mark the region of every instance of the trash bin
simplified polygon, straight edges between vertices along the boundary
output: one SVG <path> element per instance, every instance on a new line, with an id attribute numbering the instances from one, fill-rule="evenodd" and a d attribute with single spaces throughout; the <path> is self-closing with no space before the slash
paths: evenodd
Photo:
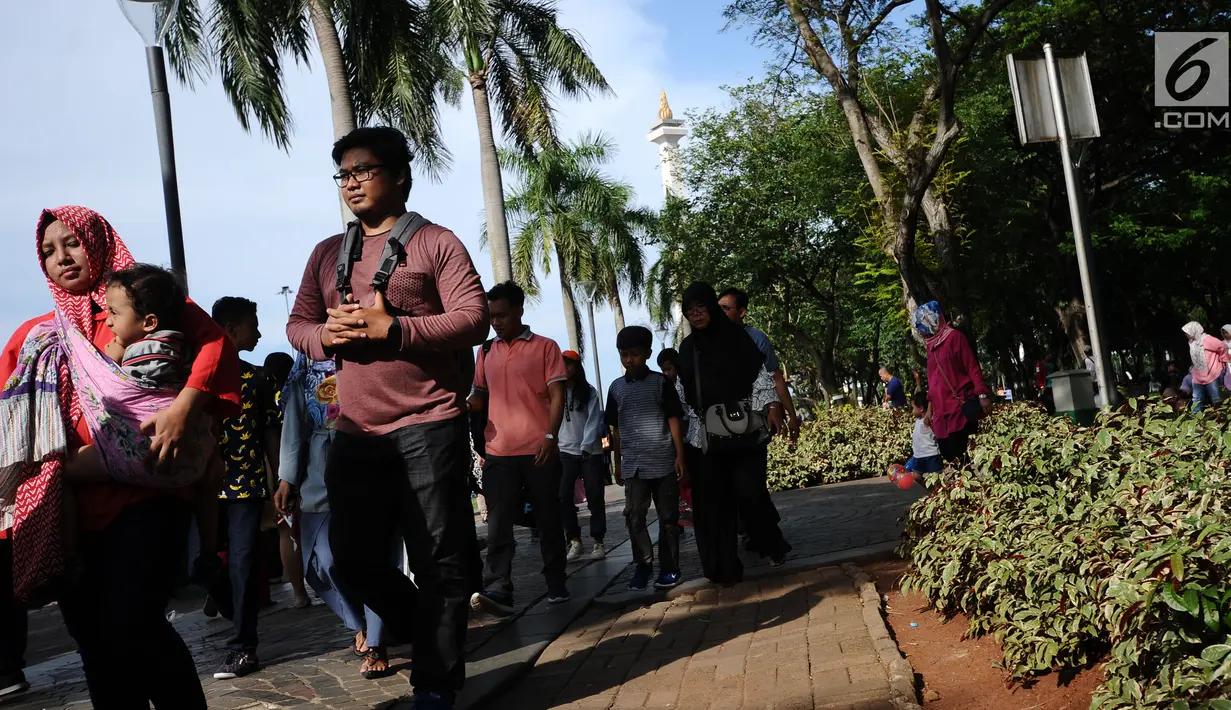
<path id="1" fill-rule="evenodd" d="M 1090 371 L 1083 369 L 1059 371 L 1048 376 L 1054 398 L 1055 414 L 1066 416 L 1077 425 L 1088 426 L 1092 424 L 1098 411 L 1094 394 L 1094 385 Z"/>

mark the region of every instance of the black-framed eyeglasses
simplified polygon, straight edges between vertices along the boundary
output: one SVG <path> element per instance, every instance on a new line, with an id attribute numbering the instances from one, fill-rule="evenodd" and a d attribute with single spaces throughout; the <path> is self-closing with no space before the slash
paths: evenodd
<path id="1" fill-rule="evenodd" d="M 342 170 L 333 176 L 335 183 L 340 187 L 344 187 L 352 177 L 358 183 L 363 183 L 371 180 L 373 176 L 373 171 L 385 167 L 382 165 L 372 165 L 370 166 L 361 166 L 353 171 Z"/>
<path id="2" fill-rule="evenodd" d="M 708 308 L 703 304 L 694 304 L 685 308 L 683 312 L 685 316 L 694 315 L 699 315 L 703 313 L 708 312 Z"/>

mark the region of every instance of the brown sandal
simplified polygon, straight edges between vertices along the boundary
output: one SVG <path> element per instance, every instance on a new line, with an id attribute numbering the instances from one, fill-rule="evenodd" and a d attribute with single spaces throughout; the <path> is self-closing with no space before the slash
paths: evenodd
<path id="1" fill-rule="evenodd" d="M 363 664 L 361 668 L 361 674 L 365 680 L 375 680 L 393 675 L 388 659 L 387 653 L 384 647 L 371 647 L 365 655 Z M 369 666 L 375 663 L 384 663 L 385 669 L 374 669 Z"/>

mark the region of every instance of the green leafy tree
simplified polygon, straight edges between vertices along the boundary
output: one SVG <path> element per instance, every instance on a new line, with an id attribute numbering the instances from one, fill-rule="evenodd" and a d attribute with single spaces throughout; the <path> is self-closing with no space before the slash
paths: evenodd
<path id="1" fill-rule="evenodd" d="M 513 277 L 509 241 L 504 205 L 504 192 L 492 117 L 494 106 L 506 137 L 523 153 L 530 153 L 535 145 L 552 146 L 558 143 L 555 126 L 554 91 L 570 99 L 611 90 L 577 35 L 558 26 L 555 2 L 548 0 L 429 0 L 429 16 L 435 31 L 445 39 L 445 47 L 452 55 L 460 55 L 471 90 L 478 127 L 480 154 L 480 170 L 487 223 L 487 242 L 491 255 L 495 280 L 500 283 Z"/>
<path id="2" fill-rule="evenodd" d="M 983 0 L 973 3 L 946 3 L 941 0 L 924 0 L 922 22 L 929 34 L 926 48 L 890 22 L 896 10 L 914 4 L 916 0 L 736 0 L 727 9 L 728 18 L 756 26 L 758 40 L 780 47 L 787 63 L 797 63 L 797 50 L 802 49 L 806 65 L 824 81 L 841 110 L 868 185 L 877 201 L 875 215 L 883 233 L 882 248 L 897 265 L 907 310 L 940 295 L 954 312 L 962 312 L 965 305 L 959 263 L 960 236 L 954 225 L 949 197 L 937 182 L 963 129 L 956 110 L 959 81 L 988 28 L 1013 0 Z M 893 66 L 884 47 L 903 46 L 908 48 L 897 68 L 910 91 L 901 93 L 902 84 L 887 84 L 864 64 L 874 60 L 882 70 Z M 922 216 L 927 226 L 924 236 L 935 263 L 933 269 L 919 253 L 919 221 Z"/>
<path id="3" fill-rule="evenodd" d="M 820 403 L 845 390 L 843 384 L 852 379 L 845 352 L 851 322 L 861 310 L 859 304 L 869 300 L 860 254 L 864 220 L 858 163 L 836 102 L 775 81 L 732 90 L 730 112 L 708 111 L 695 119 L 692 142 L 681 154 L 681 174 L 691 199 L 669 201 L 656 234 L 660 256 L 650 272 L 650 310 L 659 327 L 666 328 L 683 286 L 694 280 L 708 281 L 717 287 L 738 286 L 751 292 L 753 321 L 778 343 L 798 392 Z"/>

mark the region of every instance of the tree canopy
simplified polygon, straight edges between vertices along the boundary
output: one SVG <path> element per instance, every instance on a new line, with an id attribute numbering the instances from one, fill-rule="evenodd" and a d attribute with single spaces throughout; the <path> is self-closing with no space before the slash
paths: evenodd
<path id="1" fill-rule="evenodd" d="M 954 90 L 954 116 L 961 129 L 930 186 L 937 200 L 947 205 L 953 253 L 945 257 L 934 237 L 914 241 L 912 257 L 930 274 L 958 268 L 967 323 L 989 377 L 1019 386 L 1032 379 L 1033 364 L 1050 351 L 1071 367 L 1085 344 L 1084 312 L 1058 148 L 1053 144 L 1020 146 L 1004 57 L 1010 52 L 1039 51 L 1043 43 L 1087 52 L 1103 135 L 1079 148 L 1106 331 L 1118 373 L 1140 378 L 1172 357 L 1186 363 L 1180 325 L 1195 318 L 1213 332 L 1231 317 L 1221 259 L 1227 252 L 1231 142 L 1225 129 L 1160 130 L 1153 100 L 1153 33 L 1158 30 L 1216 28 L 1231 22 L 1231 7 L 1137 0 L 1018 1 L 1004 6 L 982 40 L 973 46 Z M 670 327 L 670 303 L 693 278 L 746 288 L 752 295 L 753 319 L 782 349 L 798 394 L 821 400 L 837 390 L 869 395 L 878 361 L 903 372 L 922 364 L 902 307 L 901 258 L 885 248 L 888 233 L 880 200 L 869 183 L 844 104 L 829 82 L 786 61 L 765 80 L 731 90 L 731 109 L 694 115 L 693 140 L 682 156 L 682 175 L 690 198 L 667 206 L 658 234 L 660 258 L 650 272 L 651 310 L 659 324 Z M 926 12 L 908 24 L 883 29 L 897 41 L 866 46 L 860 56 L 861 101 L 881 117 L 910 113 L 934 83 Z M 790 26 L 766 23 L 762 28 L 790 38 Z M 774 1 L 737 3 L 773 11 Z"/>

